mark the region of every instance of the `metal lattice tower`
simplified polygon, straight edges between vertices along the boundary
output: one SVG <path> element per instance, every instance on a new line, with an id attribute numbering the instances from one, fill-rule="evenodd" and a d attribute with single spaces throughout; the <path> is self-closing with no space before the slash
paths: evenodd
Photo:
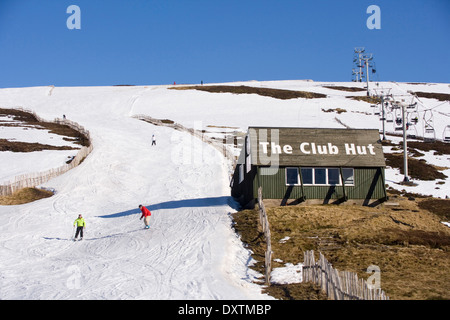
<path id="1" fill-rule="evenodd" d="M 362 58 L 364 53 L 365 53 L 365 48 L 361 47 L 358 47 L 354 49 L 354 54 L 353 59 L 354 67 L 352 70 L 352 75 L 353 77 L 352 81 L 357 82 L 361 82 L 363 78 L 364 74 L 363 66 L 363 62 Z"/>
<path id="2" fill-rule="evenodd" d="M 367 85 L 367 94 L 369 97 L 369 68 L 374 74 L 376 71 L 373 61 L 373 53 L 365 53 L 365 48 L 361 47 L 354 48 L 354 54 L 353 59 L 354 67 L 352 70 L 352 81 L 359 82 L 366 81 Z"/>

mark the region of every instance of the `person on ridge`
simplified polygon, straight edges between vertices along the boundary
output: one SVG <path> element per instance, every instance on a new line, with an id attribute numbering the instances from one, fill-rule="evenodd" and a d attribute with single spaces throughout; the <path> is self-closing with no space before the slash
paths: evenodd
<path id="1" fill-rule="evenodd" d="M 80 236 L 80 240 L 84 239 L 83 238 L 83 231 L 86 226 L 85 220 L 84 219 L 80 213 L 78 217 L 76 220 L 75 220 L 73 225 L 75 228 L 75 226 L 77 227 L 75 236 L 74 240 L 76 240 L 79 234 Z"/>
<path id="2" fill-rule="evenodd" d="M 141 221 L 143 217 L 144 219 L 145 228 L 148 229 L 149 227 L 149 222 L 151 214 L 151 213 L 147 208 L 142 205 L 139 205 L 139 209 L 141 210 L 142 214 L 140 218 Z"/>

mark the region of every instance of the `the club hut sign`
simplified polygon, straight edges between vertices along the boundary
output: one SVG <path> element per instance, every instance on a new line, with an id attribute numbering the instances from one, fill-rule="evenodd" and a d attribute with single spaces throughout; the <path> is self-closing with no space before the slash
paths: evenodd
<path id="1" fill-rule="evenodd" d="M 351 166 L 384 165 L 384 158 L 378 132 L 377 130 L 345 129 L 287 128 L 279 129 L 267 128 L 250 128 L 247 142 L 248 150 L 252 150 L 251 154 L 256 155 L 258 159 L 252 159 L 253 164 L 266 165 L 283 164 L 287 165 L 291 164 L 301 164 L 304 166 L 327 166 L 331 165 L 342 166 Z"/>
<path id="2" fill-rule="evenodd" d="M 303 142 L 299 144 L 299 149 L 302 154 L 314 155 L 318 154 L 327 155 L 325 154 L 334 155 L 338 155 L 340 151 L 339 147 L 330 142 L 325 145 L 317 145 L 313 142 Z M 368 154 L 372 155 L 376 155 L 375 148 L 373 144 L 369 144 L 366 146 L 355 145 L 354 143 L 344 143 L 345 154 L 350 155 L 364 155 Z M 293 154 L 293 147 L 288 144 L 281 146 L 273 142 L 260 142 L 260 146 L 264 154 L 268 154 L 268 150 L 270 147 L 270 154 L 279 154 L 283 153 L 288 154 Z"/>

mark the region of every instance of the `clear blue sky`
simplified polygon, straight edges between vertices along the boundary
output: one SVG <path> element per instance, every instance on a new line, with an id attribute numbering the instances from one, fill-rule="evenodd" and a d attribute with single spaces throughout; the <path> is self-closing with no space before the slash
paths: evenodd
<path id="1" fill-rule="evenodd" d="M 407 82 L 450 82 L 450 0 L 444 0 L 238 0 L 0 0 L 0 87 L 18 87 L 47 85 L 66 86 L 97 86 L 122 84 L 147 85 L 178 83 L 223 82 L 251 80 L 273 80 L 312 79 L 316 81 L 350 81 L 354 47 L 362 46 L 374 55 L 377 71 L 375 80 Z M 369 30 L 366 26 L 368 5 L 379 5 L 381 12 L 381 30 Z M 70 15 L 66 11 L 71 4 L 81 8 L 81 30 L 69 30 L 65 24 Z"/>

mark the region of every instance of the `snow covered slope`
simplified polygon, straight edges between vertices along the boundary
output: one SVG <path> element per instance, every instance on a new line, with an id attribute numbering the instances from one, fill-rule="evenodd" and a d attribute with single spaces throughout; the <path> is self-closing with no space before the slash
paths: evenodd
<path id="1" fill-rule="evenodd" d="M 131 98 L 125 89 L 108 87 L 108 95 L 98 89 L 65 89 L 60 100 L 56 95 L 46 98 L 46 88 L 30 89 L 37 94 L 21 95 L 31 100 L 18 102 L 51 119 L 64 111 L 91 130 L 95 149 L 82 165 L 46 184 L 56 189 L 58 194 L 50 198 L 24 205 L 11 207 L 0 206 L 0 257 L 0 298 L 5 299 L 190 299 L 250 299 L 267 298 L 257 285 L 251 283 L 252 275 L 248 274 L 247 265 L 250 257 L 230 227 L 231 222 L 228 213 L 232 211 L 228 189 L 227 165 L 217 151 L 184 133 L 176 132 L 168 128 L 156 128 L 149 124 L 129 117 Z M 83 242 L 71 242 L 72 224 L 78 213 L 82 213 L 87 220 L 87 236 Z M 142 203 L 152 211 L 151 230 L 144 230 L 137 206 Z M 205 159 L 179 160 L 178 156 L 187 143 L 191 143 L 192 151 L 204 153 Z M 157 146 L 151 146 L 150 137 L 154 131 L 157 135 Z M 39 102 L 41 92 L 44 98 Z"/>
<path id="2" fill-rule="evenodd" d="M 142 114 L 161 119 L 170 119 L 191 128 L 233 127 L 237 131 L 246 131 L 248 126 L 278 126 L 380 128 L 380 122 L 368 103 L 350 99 L 345 96 L 364 96 L 366 92 L 348 92 L 325 88 L 329 85 L 362 86 L 354 83 L 322 83 L 303 81 L 275 81 L 227 84 L 309 91 L 327 94 L 328 98 L 282 100 L 250 94 L 240 95 L 228 93 L 215 94 L 193 90 L 168 90 L 168 86 L 56 88 L 48 87 L 0 89 L 0 107 L 11 108 L 19 106 L 33 110 L 41 117 L 50 120 L 64 114 L 90 131 L 95 149 L 80 166 L 44 185 L 58 190 L 53 197 L 25 205 L 9 207 L 0 205 L 0 299 L 265 299 L 270 297 L 261 293 L 261 288 L 252 282 L 255 276 L 249 268 L 250 256 L 231 228 L 229 213 L 234 211 L 234 203 L 229 196 L 229 164 L 218 151 L 185 133 L 139 121 L 131 116 Z M 380 83 L 401 95 L 410 90 L 450 93 L 448 84 L 416 85 Z M 69 241 L 73 233 L 72 223 L 80 212 L 87 220 L 87 234 L 82 243 Z M 435 118 L 436 131 L 440 132 L 448 123 L 449 108 L 448 103 L 433 110 L 442 114 Z M 138 207 L 139 203 L 145 205 L 153 212 L 150 230 L 144 230 Z M 433 99 L 422 99 L 430 108 L 442 103 Z M 10 165 L 12 159 L 1 154 L 2 167 Z M 51 154 L 42 153 L 41 161 L 48 163 Z M 337 108 L 346 109 L 344 113 L 322 111 Z M 40 171 L 39 166 L 26 165 L 31 172 Z M 157 146 L 151 146 L 152 133 L 157 136 Z M 447 180 L 440 190 L 449 190 Z M 15 165 L 21 161 L 16 154 Z"/>

